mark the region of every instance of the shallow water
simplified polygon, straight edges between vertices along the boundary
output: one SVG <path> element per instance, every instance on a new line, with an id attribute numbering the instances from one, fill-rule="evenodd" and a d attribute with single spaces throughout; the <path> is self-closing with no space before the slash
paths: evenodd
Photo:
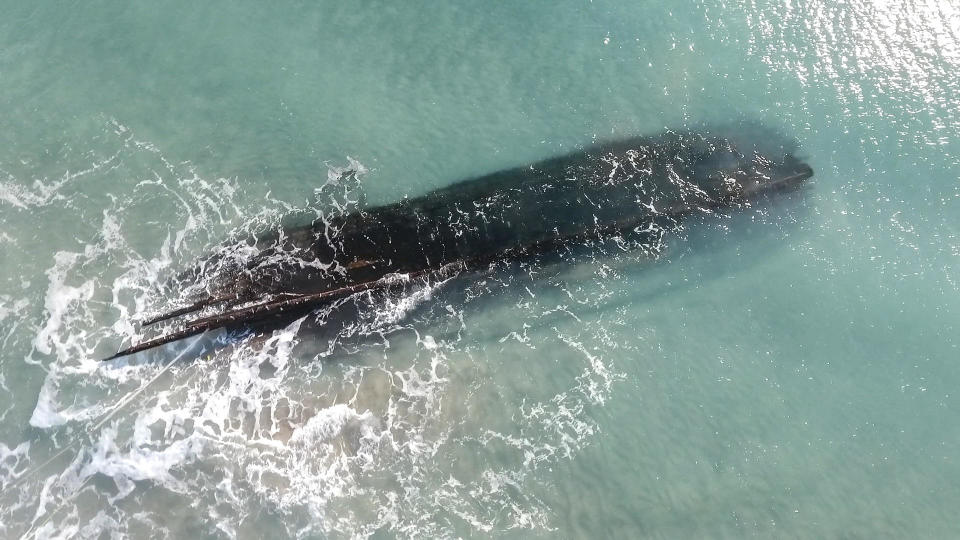
<path id="1" fill-rule="evenodd" d="M 960 501 L 960 425 L 956 424 L 960 312 L 960 10 L 949 2 L 697 2 L 686 6 L 598 1 L 534 5 L 435 5 L 426 10 L 369 2 L 269 6 L 258 3 L 4 3 L 0 31 L 0 532 L 4 537 L 458 537 L 955 537 L 954 509 Z M 691 222 L 669 237 L 663 254 L 603 250 L 537 269 L 508 267 L 444 282 L 413 284 L 405 294 L 360 309 L 362 317 L 336 335 L 302 323 L 199 355 L 201 338 L 109 365 L 96 362 L 140 334 L 130 317 L 165 305 L 157 287 L 226 240 L 364 197 L 370 204 L 390 202 L 459 180 L 557 155 L 594 141 L 698 126 L 762 127 L 796 139 L 816 175 L 807 189 L 745 211 Z M 359 188 L 339 186 L 330 179 L 348 165 L 365 169 Z"/>

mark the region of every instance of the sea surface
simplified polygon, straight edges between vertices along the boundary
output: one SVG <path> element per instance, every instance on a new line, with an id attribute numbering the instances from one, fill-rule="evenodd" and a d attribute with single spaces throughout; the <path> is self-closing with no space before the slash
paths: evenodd
<path id="1" fill-rule="evenodd" d="M 947 538 L 960 536 L 960 37 L 960 4 L 953 0 L 776 0 L 468 2 L 37 1 L 1 1 L 0 18 L 0 538 Z M 566 153 L 600 141 L 710 126 L 790 138 L 816 173 L 806 188 L 753 207 L 689 221 L 667 237 L 664 250 L 596 250 L 544 267 L 504 268 L 418 285 L 366 309 L 355 324 L 334 335 L 300 321 L 264 336 L 233 337 L 223 348 L 201 347 L 202 337 L 112 363 L 98 361 L 142 336 L 137 317 L 162 311 L 173 298 L 163 284 L 226 242 L 351 205 L 388 203 L 468 178 Z M 346 168 L 361 171 L 355 186 L 339 181 Z"/>

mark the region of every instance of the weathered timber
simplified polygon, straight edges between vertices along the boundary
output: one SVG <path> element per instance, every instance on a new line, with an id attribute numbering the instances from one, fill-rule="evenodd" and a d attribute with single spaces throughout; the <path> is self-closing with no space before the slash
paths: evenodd
<path id="1" fill-rule="evenodd" d="M 189 321 L 180 329 L 122 350 L 111 358 L 128 355 L 214 329 L 242 327 L 270 319 L 301 315 L 341 298 L 366 291 L 390 289 L 400 275 L 409 278 L 454 271 L 474 270 L 497 261 L 520 258 L 559 249 L 591 236 L 601 237 L 647 226 L 668 228 L 690 215 L 747 205 L 759 197 L 796 187 L 813 174 L 812 169 L 781 148 L 762 152 L 755 146 L 744 147 L 727 138 L 690 132 L 670 132 L 654 137 L 641 137 L 597 146 L 549 160 L 461 182 L 412 199 L 339 216 L 286 230 L 264 244 L 257 255 L 243 266 L 212 278 L 213 292 L 191 304 L 144 321 L 144 326 L 221 305 L 224 311 Z"/>

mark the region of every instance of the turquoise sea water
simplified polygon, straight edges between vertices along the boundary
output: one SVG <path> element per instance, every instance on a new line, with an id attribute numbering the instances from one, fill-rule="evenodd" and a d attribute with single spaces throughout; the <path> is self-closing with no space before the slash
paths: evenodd
<path id="1" fill-rule="evenodd" d="M 3 2 L 0 44 L 0 536 L 37 538 L 474 537 L 647 538 L 943 538 L 960 536 L 960 422 L 960 7 L 949 1 L 626 2 L 565 0 L 556 2 L 449 4 L 197 2 Z M 420 194 L 457 180 L 539 160 L 598 141 L 681 128 L 759 126 L 796 139 L 816 175 L 806 189 L 752 209 L 688 223 L 657 260 L 640 253 L 602 254 L 540 269 L 537 276 L 505 270 L 417 288 L 366 314 L 365 326 L 337 338 L 295 326 L 197 358 L 181 344 L 109 366 L 96 361 L 140 335 L 131 317 L 164 307 L 157 286 L 240 231 L 263 230 L 359 195 L 330 180 L 344 167 L 362 167 L 361 193 L 371 205 Z"/>

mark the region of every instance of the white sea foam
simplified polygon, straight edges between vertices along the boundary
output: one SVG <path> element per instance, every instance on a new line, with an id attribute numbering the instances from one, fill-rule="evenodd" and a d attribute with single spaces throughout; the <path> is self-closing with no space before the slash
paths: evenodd
<path id="1" fill-rule="evenodd" d="M 574 457 L 597 433 L 589 409 L 603 406 L 619 376 L 593 343 L 600 329 L 557 302 L 557 292 L 569 302 L 589 302 L 564 289 L 555 290 L 507 275 L 467 284 L 465 296 L 450 285 L 460 278 L 455 268 L 442 277 L 410 279 L 399 274 L 392 292 L 360 294 L 267 334 L 230 338 L 225 346 L 191 362 L 166 365 L 171 354 L 161 350 L 108 366 L 95 361 L 104 340 L 112 345 L 140 338 L 134 318 L 161 310 L 171 297 L 161 284 L 205 252 L 222 254 L 202 264 L 202 278 L 174 302 L 209 286 L 221 270 L 251 259 L 258 251 L 247 242 L 223 243 L 230 230 L 260 234 L 293 213 L 323 220 L 364 204 L 357 185 L 366 168 L 352 159 L 345 168 L 329 167 L 327 182 L 316 191 L 317 205 L 303 210 L 273 199 L 248 201 L 233 180 L 205 180 L 187 165 L 174 165 L 154 147 L 124 130 L 123 152 L 154 156 L 159 165 L 138 183 L 138 195 L 103 210 L 98 237 L 80 250 L 58 252 L 48 272 L 44 319 L 33 338 L 37 354 L 30 359 L 48 369 L 30 420 L 32 426 L 52 432 L 75 426 L 60 444 L 73 461 L 50 476 L 33 478 L 34 536 L 65 529 L 73 534 L 125 534 L 135 521 L 151 520 L 150 494 L 160 490 L 198 511 L 221 534 L 233 537 L 247 534 L 238 523 L 256 507 L 282 514 L 291 536 L 330 535 L 365 536 L 386 528 L 402 536 L 453 537 L 464 522 L 474 531 L 551 530 L 549 511 L 533 494 L 539 468 Z M 569 346 L 564 358 L 572 367 L 549 378 L 548 393 L 535 399 L 500 398 L 499 392 L 527 374 L 525 363 L 497 365 L 495 352 L 483 352 L 470 336 L 483 298 L 517 293 L 506 319 L 527 321 L 521 329 L 502 333 L 516 339 L 483 342 L 485 347 L 543 349 L 559 341 Z M 125 235 L 137 208 L 155 204 L 173 207 L 175 215 L 143 257 Z M 359 313 L 334 335 L 312 338 L 307 326 L 323 326 L 349 305 Z M 106 509 L 88 495 L 94 478 L 111 478 L 115 488 L 101 495 L 118 506 Z M 145 509 L 135 517 L 116 510 L 135 493 Z M 537 320 L 569 320 L 563 331 L 539 324 Z M 601 265 L 606 280 L 616 278 L 613 269 Z M 454 298 L 435 306 L 441 294 Z M 479 460 L 475 467 L 463 466 L 470 458 Z M 335 244 L 336 230 L 326 230 Z"/>
<path id="2" fill-rule="evenodd" d="M 6 180 L 0 180 L 0 202 L 5 202 L 17 208 L 26 209 L 33 207 L 44 206 L 56 200 L 61 200 L 65 198 L 60 192 L 68 183 L 110 167 L 116 166 L 120 153 L 120 151 L 108 157 L 94 162 L 84 169 L 77 171 L 66 171 L 58 180 L 34 179 L 29 188 L 8 172 Z"/>
<path id="3" fill-rule="evenodd" d="M 205 443 L 204 439 L 196 436 L 174 441 L 157 450 L 136 443 L 119 446 L 116 441 L 117 429 L 114 425 L 103 429 L 100 438 L 92 448 L 89 460 L 81 469 L 80 478 L 86 478 L 96 474 L 103 474 L 113 479 L 117 486 L 119 493 L 111 498 L 111 502 L 129 495 L 135 487 L 134 482 L 146 480 L 174 492 L 186 493 L 188 488 L 186 483 L 176 478 L 172 473 L 173 467 L 181 467 L 199 455 Z"/>
<path id="4" fill-rule="evenodd" d="M 363 434 L 372 434 L 372 430 L 377 427 L 377 422 L 370 412 L 359 413 L 345 404 L 338 404 L 331 407 L 324 409 L 310 419 L 301 427 L 295 430 L 289 441 L 291 445 L 306 447 L 314 447 L 319 444 L 328 443 L 333 439 L 343 434 L 345 430 L 359 431 Z M 365 427 L 367 431 L 363 433 Z"/>
<path id="5" fill-rule="evenodd" d="M 44 304 L 47 314 L 46 321 L 43 328 L 39 331 L 34 341 L 35 348 L 43 354 L 50 355 L 59 352 L 66 353 L 69 342 L 64 339 L 69 337 L 69 333 L 61 332 L 65 319 L 69 314 L 70 310 L 76 309 L 82 304 L 91 300 L 94 290 L 94 284 L 92 280 L 85 280 L 78 286 L 66 285 L 67 270 L 75 265 L 81 256 L 79 253 L 59 252 L 54 257 L 55 265 L 46 272 L 50 283 L 48 287 Z"/>
<path id="6" fill-rule="evenodd" d="M 6 295 L 0 295 L 0 323 L 10 316 L 19 314 L 29 305 L 29 301 L 25 297 L 15 301 Z"/>
<path id="7" fill-rule="evenodd" d="M 13 448 L 8 447 L 5 443 L 0 443 L 0 486 L 6 486 L 21 476 L 26 472 L 26 465 L 29 461 L 29 456 L 30 442 L 26 441 L 19 444 Z"/>

